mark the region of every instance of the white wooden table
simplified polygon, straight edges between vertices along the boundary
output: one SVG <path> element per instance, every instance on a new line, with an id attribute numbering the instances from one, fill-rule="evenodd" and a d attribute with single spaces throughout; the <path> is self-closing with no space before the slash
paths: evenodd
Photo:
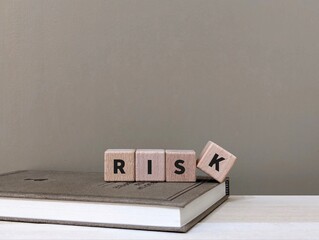
<path id="1" fill-rule="evenodd" d="M 229 200 L 185 234 L 181 233 L 173 233 L 131 230 L 125 230 L 106 228 L 98 228 L 42 224 L 15 223 L 9 222 L 0 222 L 0 239 L 105 239 L 168 239 L 274 239 L 319 239 L 319 196 L 231 196 Z"/>

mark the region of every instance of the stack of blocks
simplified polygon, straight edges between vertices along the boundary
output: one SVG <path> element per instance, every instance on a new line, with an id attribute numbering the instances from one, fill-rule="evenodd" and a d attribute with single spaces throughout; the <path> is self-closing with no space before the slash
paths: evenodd
<path id="1" fill-rule="evenodd" d="M 195 151 L 191 150 L 174 150 L 152 149 L 108 149 L 105 153 L 104 181 L 155 181 L 178 182 L 196 182 L 196 167 L 197 167 L 219 182 L 223 182 L 231 168 L 236 160 L 235 156 L 221 147 L 211 141 L 209 141 L 204 148 L 201 153 L 197 161 Z"/>

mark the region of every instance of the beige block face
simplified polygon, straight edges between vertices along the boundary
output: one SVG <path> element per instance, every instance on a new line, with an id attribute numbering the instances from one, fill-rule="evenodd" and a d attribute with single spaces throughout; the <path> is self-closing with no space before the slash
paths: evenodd
<path id="1" fill-rule="evenodd" d="M 212 177 L 219 182 L 225 181 L 224 180 L 235 162 L 237 158 L 232 154 L 213 142 L 209 141 L 204 148 L 200 155 L 199 161 L 198 162 L 197 167 Z"/>
<path id="2" fill-rule="evenodd" d="M 105 152 L 104 167 L 104 180 L 107 181 L 135 181 L 135 149 L 109 149 Z"/>
<path id="3" fill-rule="evenodd" d="M 196 155 L 195 151 L 191 150 L 166 150 L 166 181 L 169 182 L 195 182 L 196 180 Z"/>
<path id="4" fill-rule="evenodd" d="M 162 149 L 138 149 L 135 154 L 136 172 L 136 181 L 165 181 L 165 151 Z"/>

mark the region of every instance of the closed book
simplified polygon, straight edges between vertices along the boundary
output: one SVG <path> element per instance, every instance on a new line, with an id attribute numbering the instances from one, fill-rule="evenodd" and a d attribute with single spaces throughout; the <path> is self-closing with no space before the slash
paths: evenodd
<path id="1" fill-rule="evenodd" d="M 88 226 L 123 228 L 180 232 L 186 232 L 197 223 L 225 201 L 229 194 L 229 178 L 220 183 L 207 178 L 201 178 L 194 182 L 104 182 L 102 173 L 63 172 L 55 171 L 19 171 L 0 175 L 0 220 L 39 223 L 46 223 Z"/>

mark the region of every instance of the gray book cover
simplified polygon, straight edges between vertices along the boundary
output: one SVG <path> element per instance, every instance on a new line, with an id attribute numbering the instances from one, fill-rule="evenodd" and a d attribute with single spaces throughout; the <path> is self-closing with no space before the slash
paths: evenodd
<path id="1" fill-rule="evenodd" d="M 168 206 L 180 207 L 182 208 L 195 199 L 220 184 L 208 178 L 203 178 L 199 179 L 195 182 L 181 182 L 177 183 L 165 182 L 104 182 L 102 173 L 63 172 L 55 171 L 19 171 L 0 175 L 0 197 L 39 199 L 94 202 L 140 204 Z M 2 220 L 65 224 L 91 226 L 127 228 L 137 229 L 185 232 L 226 200 L 229 194 L 229 179 L 226 179 L 226 196 L 212 206 L 189 223 L 180 228 L 153 227 L 111 224 L 60 221 L 35 219 L 13 219 L 0 216 Z"/>

